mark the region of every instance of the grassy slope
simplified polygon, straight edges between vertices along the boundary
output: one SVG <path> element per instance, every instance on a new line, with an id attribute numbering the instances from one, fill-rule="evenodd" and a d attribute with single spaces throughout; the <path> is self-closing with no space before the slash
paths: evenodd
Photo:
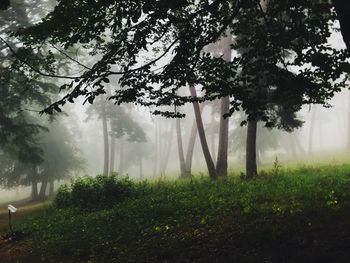
<path id="1" fill-rule="evenodd" d="M 143 194 L 118 204 L 111 205 L 111 209 L 105 210 L 85 212 L 68 209 L 47 209 L 40 215 L 22 222 L 19 227 L 31 235 L 27 240 L 14 244 L 20 248 L 21 253 L 12 253 L 11 261 L 36 262 L 220 262 L 350 262 L 350 219 L 350 165 L 338 165 L 336 166 L 301 167 L 294 170 L 276 170 L 256 180 L 245 182 L 232 178 L 225 181 L 211 182 L 206 179 L 198 179 L 191 181 L 159 182 L 143 187 Z"/>

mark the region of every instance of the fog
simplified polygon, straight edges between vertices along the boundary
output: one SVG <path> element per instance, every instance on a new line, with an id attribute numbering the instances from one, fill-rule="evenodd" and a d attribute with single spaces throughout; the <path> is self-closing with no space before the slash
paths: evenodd
<path id="1" fill-rule="evenodd" d="M 1 202 L 29 197 L 34 186 L 41 188 L 44 172 L 49 178 L 53 189 L 57 189 L 57 185 L 69 182 L 77 176 L 117 173 L 119 176 L 126 175 L 135 180 L 155 180 L 159 178 L 176 178 L 180 176 L 179 140 L 182 141 L 182 155 L 186 156 L 190 140 L 192 127 L 196 126 L 193 108 L 191 103 L 176 109 L 187 116 L 180 119 L 181 139 L 174 119 L 151 114 L 156 108 L 149 108 L 131 104 L 115 105 L 113 100 L 107 100 L 118 88 L 118 78 L 111 78 L 106 86 L 107 95 L 101 95 L 91 105 L 81 98 L 63 108 L 64 112 L 52 120 L 45 115 L 38 118 L 39 114 L 33 112 L 42 110 L 45 105 L 30 105 L 23 110 L 41 121 L 36 122 L 48 127 L 47 131 L 40 133 L 39 138 L 58 130 L 54 123 L 67 129 L 54 136 L 54 140 L 61 136 L 61 143 L 67 145 L 74 155 L 67 157 L 67 150 L 56 150 L 52 148 L 54 142 L 49 141 L 43 158 L 53 158 L 46 168 L 38 163 L 35 168 L 39 170 L 38 177 L 33 183 L 28 178 L 29 171 L 16 172 L 16 179 L 12 182 L 9 176 L 15 169 L 16 155 L 5 156 L 1 153 L 3 174 L 1 197 Z M 266 169 L 272 166 L 276 159 L 284 166 L 311 162 L 338 161 L 345 160 L 350 147 L 350 94 L 345 86 L 343 91 L 335 95 L 327 108 L 320 105 L 304 105 L 301 111 L 297 112 L 297 118 L 303 122 L 302 127 L 290 132 L 273 129 L 264 128 L 264 123 L 260 121 L 257 136 L 257 160 L 259 168 Z M 247 118 L 241 111 L 235 111 L 230 118 L 228 154 L 229 173 L 239 173 L 244 171 L 245 159 L 246 126 L 240 126 L 241 122 Z M 216 160 L 218 151 L 219 137 L 220 107 L 218 101 L 205 102 L 202 114 L 205 132 L 212 158 Z M 207 174 L 207 167 L 197 134 L 193 150 L 192 167 L 192 175 Z M 80 62 L 90 67 L 100 58 L 100 54 L 88 56 L 78 48 L 75 53 Z M 337 49 L 346 48 L 339 32 L 335 31 L 329 39 L 330 45 Z M 70 62 L 68 66 L 70 75 L 81 71 L 81 66 Z M 48 169 L 64 155 L 68 160 L 56 168 L 64 171 Z M 155 54 L 151 52 L 140 54 L 140 65 Z M 166 57 L 157 64 L 156 68 L 165 65 L 172 57 Z M 65 82 L 54 79 L 54 85 L 60 86 Z M 58 69 L 59 74 L 66 74 L 66 68 Z M 51 9 L 45 7 L 41 17 Z M 38 20 L 37 14 L 32 20 Z M 201 89 L 196 88 L 200 96 Z M 170 111 L 175 109 L 169 105 Z M 10 53 L 3 51 L 5 55 Z"/>

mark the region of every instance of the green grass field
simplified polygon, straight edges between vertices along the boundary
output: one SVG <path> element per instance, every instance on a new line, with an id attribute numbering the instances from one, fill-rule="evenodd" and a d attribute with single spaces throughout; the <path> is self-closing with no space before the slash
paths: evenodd
<path id="1" fill-rule="evenodd" d="M 197 177 L 192 180 L 163 181 L 134 184 L 132 194 L 124 199 L 85 209 L 69 206 L 65 208 L 50 207 L 33 216 L 27 217 L 15 226 L 27 234 L 24 240 L 6 245 L 0 248 L 0 254 L 9 251 L 7 258 L 8 262 L 202 262 L 350 262 L 350 253 L 347 249 L 350 245 L 350 165 L 332 165 L 302 166 L 290 170 L 278 166 L 261 174 L 258 178 L 250 181 L 243 181 L 234 176 L 215 182 L 203 177 Z"/>

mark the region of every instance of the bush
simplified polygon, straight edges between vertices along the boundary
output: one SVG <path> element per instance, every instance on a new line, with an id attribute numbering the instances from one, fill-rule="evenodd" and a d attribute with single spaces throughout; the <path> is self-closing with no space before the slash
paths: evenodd
<path id="1" fill-rule="evenodd" d="M 60 208 L 72 206 L 82 209 L 90 209 L 105 208 L 110 206 L 114 203 L 119 202 L 131 196 L 135 191 L 135 184 L 128 178 L 120 178 L 115 174 L 109 176 L 105 175 L 99 175 L 94 178 L 86 176 L 77 178 L 72 184 L 71 187 L 65 186 L 60 188 L 54 201 L 54 205 Z"/>

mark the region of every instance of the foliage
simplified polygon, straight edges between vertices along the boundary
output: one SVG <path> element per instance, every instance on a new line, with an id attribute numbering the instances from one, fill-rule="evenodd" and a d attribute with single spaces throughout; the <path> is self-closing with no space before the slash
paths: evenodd
<path id="1" fill-rule="evenodd" d="M 204 177 L 191 180 L 163 181 L 136 184 L 137 195 L 112 202 L 108 208 L 89 211 L 67 208 L 52 208 L 37 216 L 22 223 L 19 228 L 31 233 L 31 256 L 53 261 L 57 259 L 69 262 L 79 261 L 116 262 L 162 262 L 167 261 L 172 262 L 184 258 L 193 262 L 211 262 L 226 255 L 240 256 L 238 262 L 243 262 L 252 255 L 250 262 L 256 262 L 258 251 L 266 246 L 268 256 L 278 254 L 278 249 L 271 252 L 271 246 L 280 247 L 281 243 L 295 242 L 297 250 L 301 248 L 300 238 L 308 238 L 304 242 L 313 242 L 314 234 L 307 237 L 307 233 L 334 225 L 327 216 L 349 210 L 350 204 L 350 165 L 327 165 L 323 166 L 302 166 L 293 170 L 280 167 L 276 176 L 272 170 L 250 181 L 242 181 L 235 177 L 230 177 L 226 180 L 213 182 Z M 79 181 L 79 187 L 90 190 L 98 182 L 90 178 Z M 287 247 L 283 252 L 291 256 L 291 247 Z M 57 198 L 67 198 L 67 188 L 64 195 L 59 194 Z M 234 249 L 237 242 L 244 251 Z M 271 262 L 280 262 L 285 260 L 280 259 Z M 321 221 L 325 224 L 318 227 Z"/>
<path id="2" fill-rule="evenodd" d="M 343 84 L 334 82 L 341 79 L 342 71 L 340 67 L 347 57 L 346 51 L 338 51 L 328 46 L 327 41 L 331 31 L 331 25 L 336 18 L 331 2 L 324 0 L 291 1 L 269 1 L 268 11 L 264 13 L 256 0 L 242 1 L 179 1 L 172 3 L 166 3 L 162 1 L 114 1 L 100 2 L 86 1 L 78 4 L 74 1 L 59 1 L 58 6 L 40 23 L 33 27 L 21 30 L 15 34 L 23 40 L 25 44 L 37 47 L 44 41 L 62 45 L 67 48 L 79 44 L 92 49 L 91 55 L 102 54 L 102 58 L 91 68 L 84 68 L 84 73 L 79 76 L 74 76 L 72 82 L 61 87 L 69 93 L 59 101 L 50 106 L 46 111 L 51 112 L 69 102 L 73 102 L 78 96 L 84 96 L 92 103 L 96 96 L 105 93 L 105 83 L 109 83 L 113 75 L 121 75 L 120 82 L 122 89 L 116 90 L 111 97 L 117 104 L 131 102 L 147 106 L 180 105 L 195 99 L 187 96 L 179 96 L 176 91 L 187 84 L 200 86 L 205 92 L 205 96 L 199 100 L 209 100 L 228 95 L 235 98 L 231 103 L 231 113 L 240 106 L 251 117 L 260 117 L 269 122 L 267 108 L 271 104 L 281 104 L 292 112 L 297 111 L 305 103 L 325 103 Z M 237 37 L 234 49 L 242 54 L 229 62 L 202 51 L 206 46 L 219 40 L 227 31 Z M 142 53 L 147 51 L 151 57 L 141 64 Z M 179 116 L 168 111 L 163 113 L 169 117 Z M 62 25 L 62 18 L 67 22 Z"/>
<path id="3" fill-rule="evenodd" d="M 59 208 L 76 207 L 80 209 L 100 209 L 107 208 L 114 205 L 115 203 L 120 202 L 131 196 L 134 191 L 134 183 L 127 178 L 119 178 L 116 173 L 111 175 L 99 175 L 94 178 L 90 177 L 82 177 L 76 178 L 70 187 L 64 186 L 59 189 L 54 202 L 55 206 Z"/>

